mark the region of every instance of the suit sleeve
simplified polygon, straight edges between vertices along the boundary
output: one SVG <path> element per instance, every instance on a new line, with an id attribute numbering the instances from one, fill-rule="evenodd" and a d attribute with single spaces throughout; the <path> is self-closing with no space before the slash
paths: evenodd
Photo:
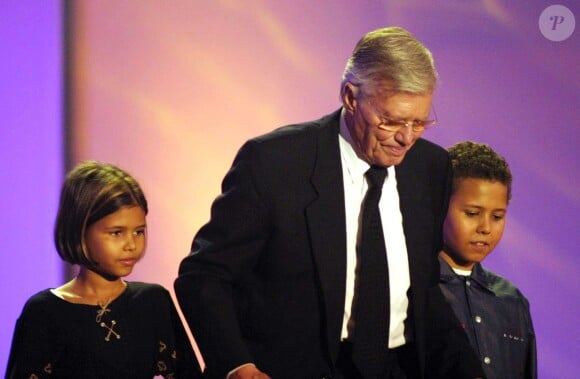
<path id="1" fill-rule="evenodd" d="M 440 196 L 440 208 L 435 211 L 438 216 L 436 218 L 434 262 L 432 266 L 431 283 L 427 296 L 427 344 L 426 377 L 431 378 L 467 378 L 485 377 L 484 373 L 478 358 L 470 344 L 466 334 L 461 328 L 460 324 L 451 307 L 446 301 L 438 285 L 440 269 L 437 256 L 443 245 L 443 223 L 447 213 L 452 182 L 450 162 L 446 154 L 438 172 L 444 180 L 439 179 L 444 185 L 438 196 Z"/>
<path id="2" fill-rule="evenodd" d="M 259 163 L 255 157 L 253 143 L 249 142 L 241 148 L 231 168 L 222 183 L 222 193 L 212 204 L 210 221 L 200 229 L 193 242 L 191 252 L 181 263 L 178 277 L 175 282 L 175 288 L 178 301 L 203 356 L 208 372 L 213 376 L 224 378 L 230 370 L 253 359 L 244 341 L 236 311 L 236 304 L 234 298 L 236 290 L 253 269 L 256 263 L 269 234 L 267 219 L 269 215 L 257 189 L 255 170 Z"/>
<path id="3" fill-rule="evenodd" d="M 428 349 L 426 371 L 426 378 L 456 378 L 471 379 L 485 376 L 478 358 L 470 344 L 466 334 L 460 327 L 456 317 L 451 308 L 445 300 L 439 288 L 433 287 L 428 295 L 428 311 L 430 315 L 427 327 L 427 343 Z"/>

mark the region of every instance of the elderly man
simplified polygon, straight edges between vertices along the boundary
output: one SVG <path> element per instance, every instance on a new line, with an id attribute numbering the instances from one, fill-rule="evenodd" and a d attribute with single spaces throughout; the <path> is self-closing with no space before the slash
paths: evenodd
<path id="1" fill-rule="evenodd" d="M 434 121 L 431 104 L 437 76 L 431 53 L 408 32 L 395 26 L 369 32 L 359 41 L 347 63 L 341 85 L 342 108 L 316 121 L 283 127 L 247 142 L 240 150 L 223 183 L 223 193 L 213 202 L 211 219 L 195 236 L 190 254 L 182 261 L 175 287 L 179 303 L 199 345 L 211 378 L 401 378 L 442 377 L 473 378 L 484 375 L 465 335 L 438 288 L 438 252 L 441 247 L 441 228 L 447 207 L 449 163 L 445 150 L 419 137 Z"/>

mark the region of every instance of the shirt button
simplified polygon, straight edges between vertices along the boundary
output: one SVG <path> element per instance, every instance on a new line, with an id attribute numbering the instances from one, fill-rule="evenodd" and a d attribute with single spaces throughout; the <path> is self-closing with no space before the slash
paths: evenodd
<path id="1" fill-rule="evenodd" d="M 466 285 L 469 286 L 471 285 L 469 284 L 471 284 L 469 280 L 466 280 Z"/>
<path id="2" fill-rule="evenodd" d="M 491 359 L 488 357 L 484 357 L 484 363 L 489 365 L 491 363 Z"/>
<path id="3" fill-rule="evenodd" d="M 480 323 L 482 322 L 482 318 L 479 316 L 475 316 L 475 321 L 476 323 Z"/>

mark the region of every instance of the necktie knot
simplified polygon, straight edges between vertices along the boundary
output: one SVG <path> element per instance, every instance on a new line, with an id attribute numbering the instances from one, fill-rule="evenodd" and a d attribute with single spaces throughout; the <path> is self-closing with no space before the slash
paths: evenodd
<path id="1" fill-rule="evenodd" d="M 366 171 L 365 175 L 368 181 L 369 188 L 379 187 L 380 188 L 383 184 L 387 175 L 387 171 L 384 167 L 376 166 L 372 166 Z"/>

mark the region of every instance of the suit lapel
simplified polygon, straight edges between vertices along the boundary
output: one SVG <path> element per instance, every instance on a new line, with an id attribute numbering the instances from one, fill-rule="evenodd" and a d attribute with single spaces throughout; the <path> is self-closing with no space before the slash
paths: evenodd
<path id="1" fill-rule="evenodd" d="M 318 135 L 317 154 L 317 159 L 311 179 L 313 187 L 317 193 L 317 197 L 306 210 L 306 215 L 314 262 L 317 270 L 323 305 L 325 309 L 326 325 L 326 336 L 331 362 L 335 361 L 338 351 L 344 306 L 346 271 L 346 234 L 344 196 L 340 151 L 338 142 L 339 124 L 338 113 L 334 113 L 329 118 L 324 120 Z"/>
<path id="2" fill-rule="evenodd" d="M 408 168 L 404 163 L 395 168 L 397 179 L 397 186 L 400 204 L 400 208 L 403 219 L 403 228 L 404 230 L 410 269 L 412 270 L 412 266 L 411 264 L 414 260 L 413 258 L 416 251 L 415 244 L 417 237 L 415 234 L 416 228 L 411 227 L 418 213 L 416 207 L 419 202 L 416 196 L 418 192 L 416 186 L 412 184 L 417 183 L 412 170 Z"/>
<path id="3" fill-rule="evenodd" d="M 396 167 L 397 185 L 400 202 L 400 208 L 403 218 L 403 224 L 408 255 L 411 283 L 412 288 L 416 285 L 424 282 L 427 273 L 420 271 L 429 266 L 424 264 L 424 260 L 428 260 L 430 251 L 432 245 L 433 229 L 433 218 L 430 201 L 429 186 L 424 179 L 425 175 L 421 173 L 419 167 L 414 163 L 415 155 L 411 150 L 402 163 Z"/>

